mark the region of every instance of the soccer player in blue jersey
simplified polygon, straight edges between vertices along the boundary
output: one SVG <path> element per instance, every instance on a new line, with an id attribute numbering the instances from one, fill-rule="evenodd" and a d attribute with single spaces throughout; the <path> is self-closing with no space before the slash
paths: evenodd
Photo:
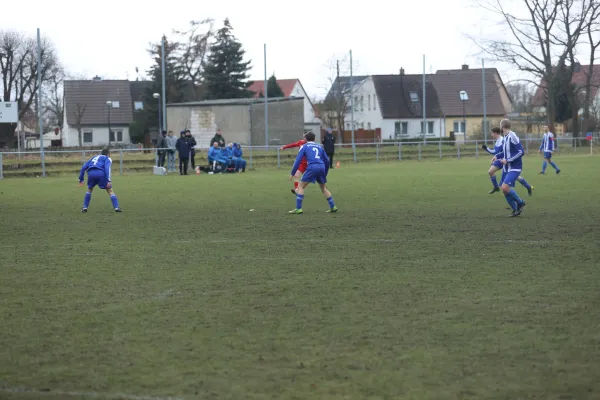
<path id="1" fill-rule="evenodd" d="M 305 136 L 307 143 L 302 146 L 298 153 L 289 178 L 292 181 L 304 158 L 306 158 L 307 166 L 306 170 L 302 176 L 297 192 L 296 201 L 296 208 L 288 213 L 291 214 L 303 214 L 302 206 L 305 188 L 311 183 L 317 183 L 321 191 L 327 200 L 330 208 L 325 212 L 334 213 L 338 211 L 331 194 L 326 187 L 327 177 L 330 164 L 328 157 L 322 147 L 315 143 L 315 134 L 309 131 Z"/>
<path id="2" fill-rule="evenodd" d="M 496 176 L 496 172 L 504 168 L 501 160 L 503 157 L 503 149 L 504 137 L 500 128 L 501 127 L 494 127 L 491 131 L 491 135 L 496 141 L 493 150 L 488 148 L 485 144 L 481 147 L 490 154 L 494 155 L 491 165 L 488 171 L 493 187 L 489 194 L 492 194 L 501 191 Z M 529 196 L 531 196 L 534 188 L 533 186 L 529 185 L 527 181 L 520 175 L 517 180 L 527 189 Z M 501 185 L 505 175 L 503 171 L 500 185 Z"/>
<path id="3" fill-rule="evenodd" d="M 86 171 L 88 178 L 88 190 L 85 195 L 84 202 L 81 212 L 86 214 L 90 203 L 93 189 L 96 185 L 101 189 L 105 189 L 109 195 L 115 212 L 124 212 L 119 206 L 117 198 L 112 188 L 111 173 L 111 167 L 112 161 L 109 149 L 106 148 L 101 151 L 101 155 L 95 156 L 89 160 L 82 166 L 79 177 L 79 187 L 83 186 L 84 178 Z"/>
<path id="4" fill-rule="evenodd" d="M 526 204 L 518 195 L 514 189 L 515 184 L 521 174 L 523 165 L 522 160 L 524 153 L 522 145 L 518 136 L 511 129 L 511 121 L 508 119 L 503 119 L 500 125 L 505 137 L 503 147 L 503 159 L 501 160 L 505 174 L 501 188 L 508 204 L 513 211 L 510 216 L 513 217 L 519 216 Z"/>
<path id="5" fill-rule="evenodd" d="M 543 126 L 546 132 L 543 136 L 541 145 L 538 152 L 543 153 L 544 160 L 543 161 L 541 175 L 544 175 L 546 171 L 548 163 L 556 170 L 556 174 L 560 174 L 561 171 L 555 163 L 551 160 L 555 147 L 555 139 L 553 133 L 549 130 L 548 126 Z"/>

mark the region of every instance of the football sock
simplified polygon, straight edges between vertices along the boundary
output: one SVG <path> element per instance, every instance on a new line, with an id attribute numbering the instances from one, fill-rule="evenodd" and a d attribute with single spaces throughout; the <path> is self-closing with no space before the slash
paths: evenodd
<path id="1" fill-rule="evenodd" d="M 521 177 L 519 177 L 518 180 L 525 188 L 529 190 L 530 188 L 531 190 L 531 187 L 525 179 Z"/>
<path id="2" fill-rule="evenodd" d="M 88 191 L 88 192 L 85 193 L 84 200 L 83 208 L 88 208 L 91 201 L 91 199 L 92 193 Z"/>
<path id="3" fill-rule="evenodd" d="M 304 195 L 302 194 L 298 194 L 296 200 L 296 209 L 302 209 L 302 205 L 304 197 Z"/>
<path id="4" fill-rule="evenodd" d="M 499 187 L 498 185 L 497 178 L 495 175 L 490 178 L 494 188 L 498 188 Z"/>
<path id="5" fill-rule="evenodd" d="M 558 167 L 554 162 L 550 161 L 550 165 L 556 170 L 560 169 Z"/>
<path id="6" fill-rule="evenodd" d="M 540 172 L 544 173 L 545 173 L 545 172 L 547 168 L 547 164 L 548 164 L 546 160 L 544 160 L 542 166 L 542 171 Z"/>
<path id="7" fill-rule="evenodd" d="M 330 208 L 334 208 L 335 206 L 335 205 L 334 201 L 332 197 L 328 197 L 330 198 L 327 198 L 328 203 L 330 207 Z"/>
<path id="8" fill-rule="evenodd" d="M 524 202 L 523 201 L 521 198 L 520 198 L 515 190 L 511 188 L 509 192 L 509 195 L 516 204 L 518 205 Z"/>
<path id="9" fill-rule="evenodd" d="M 294 182 L 294 189 L 297 190 L 299 185 L 299 182 Z"/>
<path id="10" fill-rule="evenodd" d="M 510 207 L 513 211 L 516 210 L 516 205 L 514 201 L 510 195 L 510 193 L 506 194 L 505 193 L 505 198 Z"/>
<path id="11" fill-rule="evenodd" d="M 114 194 L 112 194 L 111 196 L 110 194 L 110 199 L 114 208 L 119 208 L 119 204 L 117 198 L 118 197 Z"/>

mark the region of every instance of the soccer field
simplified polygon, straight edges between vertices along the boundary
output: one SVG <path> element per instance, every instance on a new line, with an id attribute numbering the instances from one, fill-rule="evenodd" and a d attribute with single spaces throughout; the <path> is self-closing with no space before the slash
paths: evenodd
<path id="1" fill-rule="evenodd" d="M 114 399 L 268 399 L 577 399 L 600 398 L 600 188 L 597 157 L 557 157 L 562 173 L 539 176 L 541 158 L 527 156 L 524 175 L 536 188 L 531 198 L 518 183 L 516 189 L 528 203 L 520 218 L 509 218 L 503 194 L 489 195 L 488 159 L 346 165 L 329 173 L 330 187 L 340 212 L 326 215 L 328 204 L 314 185 L 307 189 L 303 215 L 286 215 L 296 205 L 287 180 L 289 170 L 259 170 L 236 175 L 166 176 L 115 176 L 114 187 L 124 213 L 113 212 L 106 192 L 95 190 L 88 214 L 80 213 L 84 192 L 73 178 L 9 179 L 0 182 L 0 398 L 21 399 Z"/>

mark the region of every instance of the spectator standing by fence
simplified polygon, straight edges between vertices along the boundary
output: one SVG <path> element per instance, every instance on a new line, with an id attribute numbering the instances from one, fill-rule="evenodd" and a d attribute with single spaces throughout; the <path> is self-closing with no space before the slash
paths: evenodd
<path id="1" fill-rule="evenodd" d="M 195 170 L 196 165 L 195 164 L 195 156 L 196 152 L 195 151 L 195 147 L 197 143 L 195 139 L 191 134 L 191 130 L 186 130 L 185 132 L 186 136 L 186 140 L 188 141 L 190 148 L 190 161 L 192 169 L 193 170 Z"/>
<path id="2" fill-rule="evenodd" d="M 325 152 L 327 155 L 329 159 L 330 163 L 330 169 L 333 169 L 333 160 L 335 149 L 335 143 L 336 139 L 334 135 L 332 134 L 332 130 L 327 128 L 326 135 L 323 137 L 322 142 Z"/>
<path id="3" fill-rule="evenodd" d="M 223 137 L 220 129 L 219 129 L 211 140 L 210 145 L 212 148 L 213 144 L 213 143 L 217 142 L 219 146 L 219 147 L 224 148 L 225 146 L 225 141 L 224 137 Z"/>
<path id="4" fill-rule="evenodd" d="M 189 142 L 185 135 L 185 131 L 182 131 L 180 137 L 177 141 L 176 148 L 179 154 L 179 167 L 180 175 L 188 175 L 188 164 L 191 150 Z"/>
<path id="5" fill-rule="evenodd" d="M 177 138 L 174 136 L 172 131 L 169 131 L 166 139 L 168 148 L 167 153 L 167 170 L 170 172 L 175 172 L 175 160 L 176 148 Z"/>
<path id="6" fill-rule="evenodd" d="M 165 162 L 166 158 L 166 152 L 167 154 L 166 148 L 168 147 L 166 137 L 166 131 L 162 131 L 161 135 L 158 141 L 157 147 L 158 149 L 158 166 L 160 167 L 164 167 Z"/>

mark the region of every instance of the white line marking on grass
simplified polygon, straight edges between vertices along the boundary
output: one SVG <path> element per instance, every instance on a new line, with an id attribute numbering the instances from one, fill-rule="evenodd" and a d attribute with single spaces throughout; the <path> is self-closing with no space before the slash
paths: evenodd
<path id="1" fill-rule="evenodd" d="M 41 390 L 32 388 L 12 387 L 0 387 L 0 392 L 15 393 L 28 393 L 38 395 L 63 396 L 93 398 L 109 399 L 122 400 L 183 400 L 182 398 L 166 396 L 168 397 L 136 395 L 120 393 L 81 392 L 79 392 L 56 390 Z"/>

